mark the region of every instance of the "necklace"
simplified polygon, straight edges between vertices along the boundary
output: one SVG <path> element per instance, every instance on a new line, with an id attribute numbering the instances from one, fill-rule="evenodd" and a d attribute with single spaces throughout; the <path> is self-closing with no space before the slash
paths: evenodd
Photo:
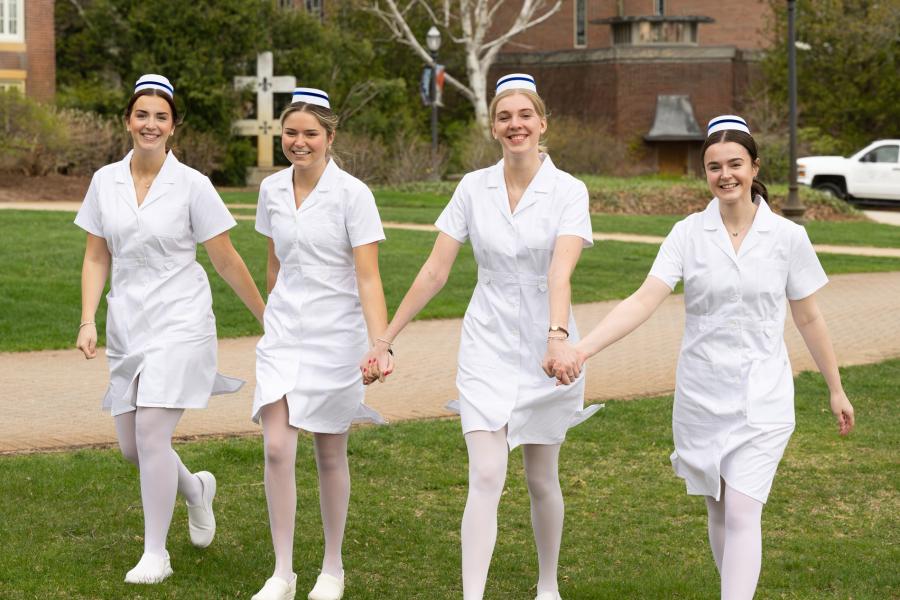
<path id="1" fill-rule="evenodd" d="M 752 222 L 752 220 L 745 224 L 735 231 L 729 230 L 727 225 L 725 223 L 724 216 L 723 218 L 720 212 L 720 216 L 722 219 L 723 225 L 725 225 L 726 229 L 733 237 L 737 237 L 746 229 L 747 229 Z"/>

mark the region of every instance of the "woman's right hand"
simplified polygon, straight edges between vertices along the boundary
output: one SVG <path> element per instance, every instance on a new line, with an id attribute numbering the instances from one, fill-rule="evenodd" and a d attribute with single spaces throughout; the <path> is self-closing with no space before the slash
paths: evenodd
<path id="1" fill-rule="evenodd" d="M 76 347 L 83 352 L 86 359 L 94 359 L 97 355 L 97 332 L 96 325 L 92 323 L 82 326 L 79 330 L 76 342 Z"/>

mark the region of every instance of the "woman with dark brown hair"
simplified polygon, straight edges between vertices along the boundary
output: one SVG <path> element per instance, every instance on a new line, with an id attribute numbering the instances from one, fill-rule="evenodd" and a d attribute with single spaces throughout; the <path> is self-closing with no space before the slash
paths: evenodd
<path id="1" fill-rule="evenodd" d="M 212 542 L 216 527 L 211 505 L 216 492 L 216 477 L 205 471 L 190 473 L 171 446 L 171 437 L 185 408 L 205 408 L 210 395 L 235 391 L 244 383 L 216 372 L 217 342 L 211 294 L 206 272 L 196 260 L 196 244 L 203 244 L 216 270 L 260 321 L 265 305 L 244 263 L 232 245 L 227 231 L 237 225 L 207 177 L 179 162 L 166 145 L 179 122 L 172 83 L 161 75 L 149 74 L 139 78 L 125 112 L 125 125 L 133 140 L 133 149 L 122 161 L 103 167 L 95 173 L 75 223 L 88 233 L 82 273 L 82 315 L 76 345 L 89 360 L 97 356 L 95 315 L 107 277 L 111 274 L 111 288 L 107 297 L 106 348 L 111 380 L 102 405 L 114 416 L 119 445 L 125 458 L 139 467 L 144 520 L 144 553 L 138 564 L 126 574 L 125 582 L 155 584 L 172 574 L 166 541 L 177 492 L 187 499 L 190 537 L 193 545 L 204 548 Z"/>
<path id="2" fill-rule="evenodd" d="M 830 391 L 830 407 L 837 420 L 841 436 L 849 433 L 854 426 L 854 411 L 844 391 L 826 324 L 816 304 L 815 292 L 828 282 L 804 228 L 770 211 L 765 186 L 755 179 L 760 165 L 756 145 L 743 118 L 726 114 L 711 120 L 701 155 L 712 199 L 706 209 L 677 223 L 663 243 L 647 279 L 639 289 L 610 312 L 593 331 L 576 345 L 580 363 L 628 334 L 649 318 L 680 280 L 684 282 L 685 330 L 677 371 L 673 415 L 674 452 L 670 460 L 677 475 L 685 479 L 688 494 L 706 496 L 709 541 L 721 579 L 721 600 L 750 600 L 754 594 L 761 566 L 761 515 L 779 463 L 795 425 L 793 377 L 783 336 L 787 306 Z"/>

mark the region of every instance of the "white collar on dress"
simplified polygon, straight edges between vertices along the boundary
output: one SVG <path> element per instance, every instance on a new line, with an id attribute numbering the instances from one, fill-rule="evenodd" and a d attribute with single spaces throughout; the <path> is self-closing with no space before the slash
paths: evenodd
<path id="1" fill-rule="evenodd" d="M 753 221 L 752 228 L 758 231 L 768 231 L 773 228 L 776 215 L 771 210 L 766 202 L 761 196 L 757 196 L 758 204 L 758 209 Z M 703 225 L 705 230 L 714 230 L 718 229 L 720 225 L 723 225 L 720 212 L 718 197 L 714 197 L 709 203 L 703 213 Z"/>
<path id="2" fill-rule="evenodd" d="M 553 184 L 553 176 L 557 170 L 549 155 L 545 153 L 541 153 L 541 165 L 528 187 L 532 191 L 540 193 L 548 193 L 552 190 Z M 504 162 L 502 158 L 498 163 L 489 168 L 487 187 L 492 188 L 500 188 L 503 184 L 503 168 Z"/>
<path id="3" fill-rule="evenodd" d="M 174 183 L 176 178 L 176 172 L 177 168 L 180 163 L 175 156 L 173 151 L 169 150 L 166 155 L 166 158 L 157 176 L 160 182 L 165 183 Z M 116 177 L 115 179 L 117 183 L 126 183 L 131 179 L 130 162 L 134 152 L 132 148 L 119 163 L 119 167 L 116 171 Z"/>
<path id="4" fill-rule="evenodd" d="M 341 171 L 333 159 L 329 158 L 325 169 L 322 174 L 313 191 L 318 192 L 327 192 L 337 184 Z M 278 183 L 278 187 L 282 189 L 291 189 L 294 169 L 291 166 L 278 173 L 279 178 Z"/>

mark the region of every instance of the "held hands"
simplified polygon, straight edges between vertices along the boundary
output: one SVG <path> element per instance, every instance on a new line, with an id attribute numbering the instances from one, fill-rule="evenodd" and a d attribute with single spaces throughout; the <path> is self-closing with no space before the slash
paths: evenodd
<path id="1" fill-rule="evenodd" d="M 830 407 L 837 420 L 839 427 L 839 434 L 843 436 L 848 435 L 853 428 L 855 423 L 854 409 L 843 390 L 838 391 L 840 392 L 832 393 L 830 399 Z"/>
<path id="2" fill-rule="evenodd" d="M 552 337 L 548 339 L 546 354 L 542 363 L 542 367 L 547 376 L 557 378 L 557 385 L 569 385 L 577 380 L 581 373 L 582 366 L 586 360 L 586 356 L 569 343 L 565 338 L 556 338 Z"/>
<path id="3" fill-rule="evenodd" d="M 77 337 L 76 344 L 77 349 L 82 351 L 86 359 L 94 359 L 97 355 L 97 334 L 96 325 L 91 322 L 86 322 L 80 326 Z"/>
<path id="4" fill-rule="evenodd" d="M 386 377 L 391 374 L 394 369 L 394 360 L 393 356 L 389 351 L 387 344 L 381 342 L 377 342 L 364 356 L 361 360 L 359 365 L 362 375 L 364 385 L 368 385 L 376 381 L 384 382 Z"/>

